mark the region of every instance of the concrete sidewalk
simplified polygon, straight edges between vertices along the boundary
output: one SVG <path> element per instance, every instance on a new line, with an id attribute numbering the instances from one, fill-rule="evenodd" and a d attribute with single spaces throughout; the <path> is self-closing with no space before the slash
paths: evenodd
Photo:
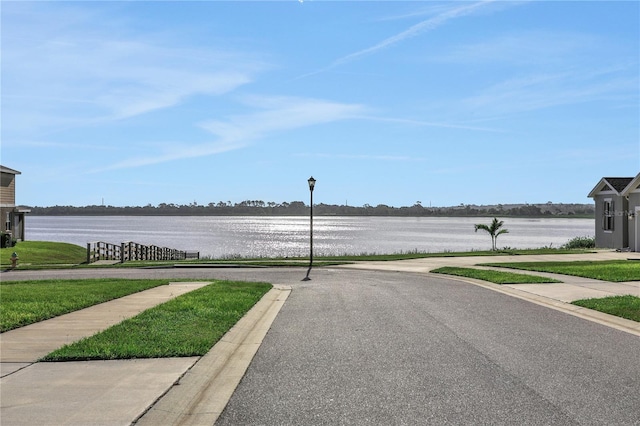
<path id="1" fill-rule="evenodd" d="M 212 402 L 201 398 L 206 394 L 212 395 L 221 411 L 240 379 L 288 294 L 288 289 L 274 288 L 204 357 L 198 357 L 50 363 L 36 362 L 41 357 L 63 345 L 92 335 L 110 326 L 170 299 L 209 284 L 208 282 L 180 282 L 151 289 L 45 321 L 0 334 L 0 352 L 2 376 L 0 380 L 0 420 L 3 425 L 128 425 L 140 417 L 163 396 L 180 381 L 179 394 L 182 398 L 182 405 L 171 404 L 171 408 L 160 412 L 161 418 L 172 418 L 177 423 L 184 423 L 184 418 L 203 420 L 207 424 L 213 424 L 209 403 L 206 414 L 198 402 Z M 203 368 L 208 371 L 197 374 L 189 373 Z M 234 373 L 230 379 L 220 371 Z M 179 412 L 168 413 L 171 409 Z"/>
<path id="2" fill-rule="evenodd" d="M 434 257 L 415 259 L 396 261 L 369 261 L 337 266 L 341 268 L 374 270 L 404 272 L 410 272 L 427 273 L 436 268 L 447 266 L 451 266 L 470 267 L 478 264 L 485 263 L 525 262 L 582 261 L 619 260 L 633 259 L 640 261 L 640 253 L 634 252 L 596 251 L 597 252 L 578 254 L 570 254 L 524 255 L 485 256 L 439 257 Z"/>
<path id="3" fill-rule="evenodd" d="M 89 362 L 37 363 L 38 359 L 64 345 L 92 335 L 154 306 L 209 284 L 208 282 L 179 282 L 153 288 L 77 311 L 0 334 L 0 419 L 3 424 L 96 424 L 96 418 L 107 424 L 118 424 L 118 418 L 134 418 L 146 407 L 132 401 L 152 401 L 168 387 L 196 361 L 197 357 L 187 358 Z M 127 402 L 124 404 L 104 404 L 105 400 Z"/>
<path id="4" fill-rule="evenodd" d="M 0 334 L 0 362 L 2 366 L 0 376 L 6 375 L 11 369 L 4 371 L 7 366 L 13 364 L 25 364 L 33 363 L 54 350 L 62 346 L 92 335 L 152 307 L 186 293 L 210 284 L 209 282 L 177 282 L 156 287 L 70 313 L 13 330 Z"/>

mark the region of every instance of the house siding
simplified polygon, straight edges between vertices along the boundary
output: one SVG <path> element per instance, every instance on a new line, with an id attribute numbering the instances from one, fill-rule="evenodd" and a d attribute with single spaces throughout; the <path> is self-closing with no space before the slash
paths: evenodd
<path id="1" fill-rule="evenodd" d="M 629 239 L 629 246 L 630 250 L 636 252 L 640 251 L 640 233 L 638 228 L 640 227 L 640 219 L 639 215 L 640 211 L 636 211 L 636 207 L 640 207 L 640 193 L 631 193 L 629 196 L 628 207 L 629 205 L 629 212 L 634 214 L 633 220 L 628 220 L 629 232 L 628 231 Z"/>
<path id="2" fill-rule="evenodd" d="M 14 218 L 13 217 L 13 211 L 15 207 L 15 175 L 11 173 L 6 173 L 3 171 L 0 178 L 0 223 L 2 231 L 12 231 Z"/>
<path id="3" fill-rule="evenodd" d="M 629 247 L 628 229 L 629 223 L 627 214 L 628 208 L 628 202 L 623 196 L 613 194 L 599 194 L 594 197 L 595 201 L 596 233 L 596 247 L 620 249 Z M 605 213 L 604 209 L 605 203 L 609 198 L 613 204 L 613 230 L 604 230 L 604 223 Z"/>
<path id="4" fill-rule="evenodd" d="M 7 173 L 2 173 L 0 180 L 0 205 L 9 207 L 15 205 L 15 175 Z"/>

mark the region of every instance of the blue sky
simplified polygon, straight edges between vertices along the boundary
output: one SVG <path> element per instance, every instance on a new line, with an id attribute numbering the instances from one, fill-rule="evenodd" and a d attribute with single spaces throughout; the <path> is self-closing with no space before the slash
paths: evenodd
<path id="1" fill-rule="evenodd" d="M 108 204 L 114 206 L 251 200 L 308 202 L 308 176 L 317 178 L 314 203 L 406 206 L 418 201 L 435 206 L 530 202 L 590 202 L 586 195 L 602 176 L 635 176 L 640 170 L 640 2 L 374 1 L 291 1 L 102 2 L 2 1 L 1 163 L 22 172 L 17 181 L 17 203 L 35 206 Z"/>

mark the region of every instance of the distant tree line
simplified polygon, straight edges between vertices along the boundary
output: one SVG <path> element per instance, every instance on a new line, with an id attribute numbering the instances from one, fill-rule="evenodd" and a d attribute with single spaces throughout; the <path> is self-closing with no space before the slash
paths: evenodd
<path id="1" fill-rule="evenodd" d="M 175 216 L 296 216 L 309 214 L 309 206 L 301 201 L 286 202 L 280 203 L 248 200 L 239 203 L 221 202 L 202 205 L 195 202 L 187 205 L 167 204 L 119 207 L 100 205 L 92 205 L 80 207 L 74 206 L 29 207 L 32 215 L 52 215 L 63 216 L 84 215 L 105 216 L 109 215 L 132 216 L 150 216 L 154 215 Z M 314 215 L 323 216 L 410 216 L 414 217 L 433 216 L 451 217 L 462 216 L 557 217 L 594 217 L 594 206 L 590 204 L 520 204 L 480 206 L 476 205 L 464 205 L 445 207 L 424 207 L 419 201 L 407 207 L 395 207 L 382 204 L 375 206 L 366 204 L 360 207 L 344 205 L 314 204 Z"/>

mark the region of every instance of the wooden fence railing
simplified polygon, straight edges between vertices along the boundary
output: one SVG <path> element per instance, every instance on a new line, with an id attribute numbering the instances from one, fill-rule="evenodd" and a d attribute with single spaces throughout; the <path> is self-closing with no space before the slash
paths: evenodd
<path id="1" fill-rule="evenodd" d="M 92 263 L 96 262 L 100 260 L 121 260 L 121 246 L 119 245 L 103 242 L 91 242 L 87 244 L 87 263 Z"/>
<path id="2" fill-rule="evenodd" d="M 120 245 L 103 242 L 92 242 L 87 244 L 87 263 L 92 263 L 101 260 L 117 260 L 123 263 L 127 261 L 142 260 L 160 261 L 163 260 L 176 260 L 199 259 L 199 252 L 186 251 L 151 245 L 145 245 L 133 242 L 122 242 Z"/>

